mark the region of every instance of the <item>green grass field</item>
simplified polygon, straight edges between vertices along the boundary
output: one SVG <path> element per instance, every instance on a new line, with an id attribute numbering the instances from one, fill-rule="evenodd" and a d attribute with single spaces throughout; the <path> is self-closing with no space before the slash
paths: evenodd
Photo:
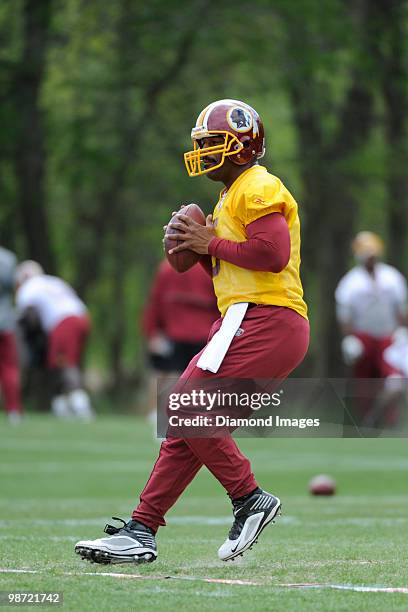
<path id="1" fill-rule="evenodd" d="M 217 559 L 217 549 L 227 535 L 232 519 L 229 501 L 220 485 L 204 469 L 168 516 L 168 526 L 158 533 L 159 558 L 155 563 L 141 566 L 88 564 L 73 553 L 74 544 L 77 539 L 99 537 L 106 522 L 113 516 L 128 517 L 149 474 L 159 446 L 153 441 L 150 426 L 138 417 L 104 417 L 89 425 L 57 422 L 49 416 L 31 416 L 18 428 L 11 428 L 2 417 L 0 424 L 0 492 L 0 590 L 64 591 L 64 610 L 183 610 L 192 611 L 249 609 L 253 611 L 312 610 L 330 611 L 371 610 L 408 610 L 408 594 L 385 592 L 361 592 L 329 588 L 323 585 L 346 585 L 390 587 L 408 587 L 408 440 L 241 439 L 238 443 L 249 456 L 261 486 L 279 495 L 283 503 L 283 516 L 263 533 L 257 545 L 237 562 L 223 563 Z M 333 474 L 338 484 L 338 494 L 332 498 L 310 498 L 306 485 L 312 476 L 321 472 Z M 320 588 L 285 587 L 285 584 L 318 583 Z M 255 584 L 208 582 L 204 579 L 221 579 L 250 582 Z"/>

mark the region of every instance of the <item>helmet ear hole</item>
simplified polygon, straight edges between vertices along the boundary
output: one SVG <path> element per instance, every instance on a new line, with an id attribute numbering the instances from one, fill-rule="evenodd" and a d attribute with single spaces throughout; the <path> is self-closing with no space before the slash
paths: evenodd
<path id="1" fill-rule="evenodd" d="M 244 135 L 239 138 L 241 144 L 243 148 L 241 150 L 237 155 L 231 158 L 231 161 L 240 165 L 245 164 L 249 162 L 253 159 L 254 153 L 252 146 L 252 141 L 250 136 Z"/>

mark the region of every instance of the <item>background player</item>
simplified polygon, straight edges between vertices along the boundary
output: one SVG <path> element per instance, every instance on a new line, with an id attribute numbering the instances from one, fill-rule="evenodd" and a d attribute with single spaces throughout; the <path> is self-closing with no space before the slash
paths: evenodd
<path id="1" fill-rule="evenodd" d="M 200 114 L 192 131 L 194 150 L 184 155 L 189 176 L 206 174 L 213 180 L 222 182 L 225 186 L 220 195 L 212 220 L 208 217 L 206 226 L 199 225 L 181 213 L 171 220 L 172 227 L 181 231 L 171 237 L 183 241 L 173 252 L 187 248 L 205 256 L 207 264 L 211 263 L 215 290 L 222 318 L 213 325 L 208 345 L 194 357 L 179 381 L 179 390 L 187 383 L 198 379 L 202 384 L 224 378 L 246 379 L 251 378 L 284 379 L 302 360 L 308 348 L 309 332 L 306 307 L 299 275 L 300 257 L 300 226 L 296 202 L 278 178 L 271 175 L 257 163 L 264 153 L 264 134 L 263 125 L 256 111 L 245 103 L 233 100 L 221 100 L 207 106 Z M 119 528 L 108 526 L 107 531 L 112 537 L 78 542 L 75 549 L 82 557 L 102 563 L 117 562 L 152 561 L 157 557 L 155 535 L 159 525 L 165 525 L 164 517 L 203 465 L 217 478 L 232 500 L 234 521 L 228 537 L 217 553 L 221 560 L 230 560 L 246 551 L 278 513 L 281 503 L 277 497 L 261 489 L 252 472 L 249 460 L 243 455 L 230 435 L 212 437 L 169 437 L 162 443 L 159 456 L 130 521 Z"/>
<path id="2" fill-rule="evenodd" d="M 150 419 L 156 423 L 157 391 L 157 384 L 165 385 L 167 379 L 178 377 L 185 369 L 190 361 L 205 345 L 212 324 L 219 316 L 212 282 L 201 266 L 194 266 L 182 274 L 177 273 L 165 259 L 160 264 L 156 274 L 144 309 L 142 326 L 147 342 L 149 361 L 151 372 L 149 388 Z"/>
<path id="3" fill-rule="evenodd" d="M 20 371 L 16 345 L 15 332 L 15 318 L 13 302 L 14 282 L 14 276 L 17 260 L 14 254 L 10 251 L 0 246 L 0 387 L 2 392 L 4 404 L 8 417 L 10 423 L 15 424 L 21 421 L 22 413 L 20 379 Z"/>
<path id="4" fill-rule="evenodd" d="M 35 261 L 29 260 L 22 263 L 17 267 L 15 279 L 16 285 L 16 303 L 19 317 L 38 321 L 47 336 L 47 366 L 53 374 L 55 393 L 51 405 L 54 415 L 63 418 L 73 416 L 86 420 L 92 418 L 93 414 L 88 394 L 83 387 L 81 368 L 81 362 L 90 329 L 90 321 L 86 306 L 79 298 L 73 289 L 62 279 L 45 274 L 41 266 Z"/>
<path id="5" fill-rule="evenodd" d="M 398 270 L 382 261 L 384 253 L 384 244 L 379 236 L 369 231 L 363 231 L 358 233 L 352 243 L 352 249 L 357 265 L 353 268 L 340 280 L 335 293 L 337 315 L 343 336 L 342 350 L 345 363 L 351 367 L 352 376 L 359 379 L 384 378 L 386 383 L 380 402 L 383 408 L 380 416 L 377 405 L 374 410 L 374 398 L 378 389 L 365 383 L 364 396 L 369 399 L 360 401 L 361 418 L 367 423 L 373 424 L 373 408 L 376 415 L 374 421 L 385 415 L 388 424 L 396 420 L 395 401 L 401 390 L 394 379 L 402 374 L 384 358 L 384 351 L 392 342 L 393 334 L 398 327 L 406 323 L 407 309 L 407 282 Z M 388 404 L 388 414 L 382 414 Z M 370 388 L 372 396 L 370 400 Z"/>

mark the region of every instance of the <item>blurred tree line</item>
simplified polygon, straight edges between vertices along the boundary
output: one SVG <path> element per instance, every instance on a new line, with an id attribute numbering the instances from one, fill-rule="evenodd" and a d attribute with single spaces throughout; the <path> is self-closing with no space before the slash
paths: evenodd
<path id="1" fill-rule="evenodd" d="M 341 375 L 333 294 L 337 282 L 351 264 L 350 241 L 356 230 L 371 229 L 386 238 L 389 261 L 407 274 L 408 192 L 407 155 L 407 0 L 254 0 L 237 3 L 230 0 L 154 0 L 144 3 L 133 0 L 3 0 L 0 6 L 0 120 L 0 241 L 20 257 L 39 260 L 48 272 L 60 274 L 75 287 L 91 308 L 94 324 L 91 361 L 112 374 L 116 385 L 120 386 L 125 372 L 140 369 L 143 363 L 139 327 L 140 312 L 155 268 L 162 255 L 162 226 L 176 206 L 194 200 L 210 213 L 220 187 L 205 178 L 188 179 L 181 154 L 191 147 L 190 131 L 200 110 L 211 101 L 224 97 L 242 99 L 253 105 L 264 120 L 267 136 L 266 166 L 286 183 L 299 202 L 302 225 L 302 271 L 312 326 L 312 345 L 301 375 Z"/>

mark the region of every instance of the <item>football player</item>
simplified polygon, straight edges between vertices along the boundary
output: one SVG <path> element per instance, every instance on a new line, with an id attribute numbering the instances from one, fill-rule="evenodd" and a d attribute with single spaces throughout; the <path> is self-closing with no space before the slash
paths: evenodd
<path id="1" fill-rule="evenodd" d="M 15 335 L 15 318 L 13 304 L 14 274 L 17 262 L 16 257 L 12 252 L 0 246 L 0 386 L 4 399 L 4 403 L 9 422 L 12 424 L 20 423 L 22 416 L 21 392 L 20 383 L 20 372 Z"/>
<path id="2" fill-rule="evenodd" d="M 382 401 L 383 410 L 381 414 L 377 407 L 374 410 L 374 397 L 369 398 L 370 390 L 363 382 L 360 386 L 365 388 L 361 395 L 359 421 L 371 425 L 385 417 L 389 424 L 396 419 L 397 413 L 393 402 L 400 394 L 399 387 L 395 379 L 403 375 L 384 358 L 384 351 L 391 345 L 394 332 L 407 321 L 407 282 L 398 270 L 382 261 L 384 254 L 384 244 L 379 236 L 369 231 L 361 231 L 355 237 L 352 243 L 352 249 L 356 264 L 340 281 L 335 292 L 337 315 L 343 337 L 341 346 L 344 361 L 351 369 L 352 376 L 357 379 L 385 378 L 384 398 L 388 398 L 386 402 Z M 390 410 L 386 415 L 386 404 Z M 377 393 L 373 387 L 371 393 Z"/>
<path id="3" fill-rule="evenodd" d="M 210 381 L 218 378 L 251 379 L 285 379 L 304 358 L 309 343 L 309 327 L 299 272 L 300 262 L 300 226 L 297 203 L 280 180 L 258 163 L 265 153 L 263 124 L 257 112 L 246 103 L 235 100 L 220 100 L 209 105 L 200 113 L 191 134 L 194 148 L 185 154 L 185 162 L 189 176 L 205 176 L 224 185 L 214 209 L 205 227 L 180 213 L 169 224 L 180 233 L 171 237 L 182 241 L 172 252 L 188 248 L 202 256 L 202 262 L 211 272 L 221 317 L 213 324 L 207 346 L 193 358 L 179 381 L 182 388 L 184 380 Z M 161 445 L 159 456 L 130 521 L 119 527 L 107 526 L 106 530 L 112 537 L 77 542 L 76 551 L 84 558 L 102 563 L 142 561 L 153 561 L 157 555 L 155 535 L 159 526 L 165 525 L 165 515 L 204 465 L 226 490 L 232 502 L 234 519 L 229 535 L 218 551 L 219 558 L 226 561 L 234 558 L 250 548 L 264 528 L 270 524 L 279 512 L 281 503 L 278 497 L 260 488 L 247 457 L 243 456 L 230 434 L 212 437 L 168 437 Z"/>
<path id="4" fill-rule="evenodd" d="M 17 266 L 15 278 L 16 288 L 16 305 L 19 318 L 25 320 L 27 326 L 40 325 L 47 337 L 47 367 L 54 373 L 54 394 L 51 404 L 52 411 L 59 418 L 77 417 L 86 421 L 93 417 L 93 412 L 88 394 L 82 386 L 81 362 L 90 329 L 90 321 L 86 307 L 72 288 L 60 278 L 45 274 L 40 264 L 29 259 Z"/>
<path id="5" fill-rule="evenodd" d="M 219 316 L 212 281 L 201 266 L 194 266 L 182 274 L 177 273 L 165 259 L 160 264 L 156 274 L 143 312 L 142 329 L 147 342 L 149 362 L 151 373 L 149 384 L 149 419 L 156 427 L 157 413 L 157 394 L 158 382 L 162 388 L 171 380 L 181 375 L 194 355 L 198 353 L 205 344 L 212 324 Z"/>

